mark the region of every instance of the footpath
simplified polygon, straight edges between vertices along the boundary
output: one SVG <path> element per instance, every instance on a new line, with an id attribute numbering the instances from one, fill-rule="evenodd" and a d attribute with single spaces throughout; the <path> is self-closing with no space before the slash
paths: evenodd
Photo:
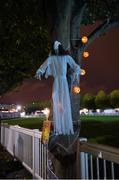
<path id="1" fill-rule="evenodd" d="M 0 144 L 0 179 L 32 179 L 32 175 L 25 169 L 19 161 L 15 160 L 14 159 Z"/>

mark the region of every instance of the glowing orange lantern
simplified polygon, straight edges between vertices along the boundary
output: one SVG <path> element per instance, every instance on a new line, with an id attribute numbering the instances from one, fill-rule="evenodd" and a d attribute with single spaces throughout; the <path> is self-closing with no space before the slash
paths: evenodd
<path id="1" fill-rule="evenodd" d="M 85 51 L 83 53 L 83 57 L 85 58 L 89 57 L 89 52 Z"/>
<path id="2" fill-rule="evenodd" d="M 80 93 L 80 87 L 78 86 L 74 86 L 73 89 L 73 93 L 76 94 Z"/>
<path id="3" fill-rule="evenodd" d="M 83 75 L 87 74 L 85 73 L 87 72 L 83 69 L 82 68 L 80 74 Z"/>
<path id="4" fill-rule="evenodd" d="M 81 40 L 84 44 L 87 43 L 88 39 L 86 36 L 83 36 L 81 39 Z"/>

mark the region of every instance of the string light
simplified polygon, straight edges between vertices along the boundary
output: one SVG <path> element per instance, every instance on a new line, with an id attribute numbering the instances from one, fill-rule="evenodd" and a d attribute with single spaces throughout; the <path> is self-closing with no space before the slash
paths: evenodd
<path id="1" fill-rule="evenodd" d="M 88 58 L 89 56 L 89 52 L 85 51 L 84 50 L 83 55 L 84 58 Z"/>
<path id="2" fill-rule="evenodd" d="M 73 93 L 75 94 L 79 94 L 80 92 L 80 87 L 78 86 L 74 86 L 73 89 Z"/>
<path id="3" fill-rule="evenodd" d="M 87 72 L 83 69 L 82 68 L 80 74 L 83 75 L 87 74 L 85 73 Z"/>
<path id="4" fill-rule="evenodd" d="M 86 36 L 83 36 L 81 39 L 81 40 L 84 44 L 87 43 L 88 39 Z"/>

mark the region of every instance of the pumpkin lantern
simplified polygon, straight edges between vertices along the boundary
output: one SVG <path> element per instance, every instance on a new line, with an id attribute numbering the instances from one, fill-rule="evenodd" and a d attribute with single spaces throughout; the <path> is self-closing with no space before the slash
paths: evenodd
<path id="1" fill-rule="evenodd" d="M 89 56 L 89 52 L 85 51 L 84 50 L 83 55 L 84 58 L 88 58 Z"/>
<path id="2" fill-rule="evenodd" d="M 79 94 L 80 92 L 80 87 L 78 86 L 74 86 L 73 89 L 73 94 Z"/>
<path id="3" fill-rule="evenodd" d="M 81 40 L 84 44 L 87 43 L 88 39 L 86 36 L 83 36 L 81 39 Z"/>

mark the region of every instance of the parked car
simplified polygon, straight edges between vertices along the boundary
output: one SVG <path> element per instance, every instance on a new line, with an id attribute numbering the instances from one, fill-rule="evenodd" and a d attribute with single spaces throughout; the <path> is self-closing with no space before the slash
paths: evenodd
<path id="1" fill-rule="evenodd" d="M 37 116 L 44 117 L 46 115 L 41 111 L 35 111 L 35 115 Z"/>

